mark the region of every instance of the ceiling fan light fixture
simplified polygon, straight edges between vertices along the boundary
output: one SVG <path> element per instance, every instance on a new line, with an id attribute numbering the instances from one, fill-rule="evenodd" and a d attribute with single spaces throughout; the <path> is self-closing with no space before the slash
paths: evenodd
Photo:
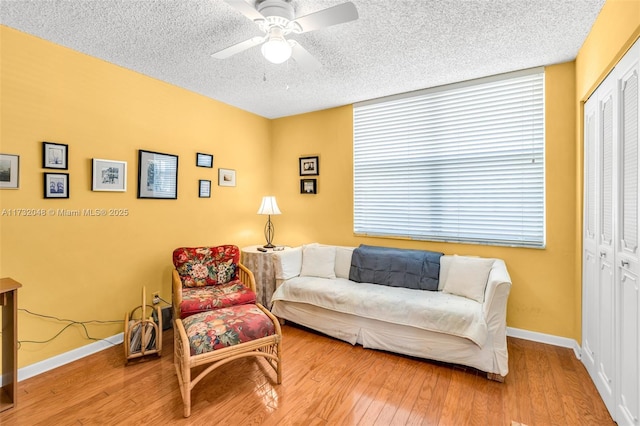
<path id="1" fill-rule="evenodd" d="M 262 44 L 261 51 L 266 60 L 275 64 L 281 64 L 292 58 L 302 68 L 312 71 L 320 68 L 321 64 L 313 56 L 294 40 L 287 40 L 285 36 L 313 31 L 323 28 L 348 22 L 358 19 L 358 13 L 354 4 L 350 1 L 301 16 L 295 17 L 294 3 L 299 0 L 223 0 L 228 4 L 254 22 L 264 34 L 263 38 L 256 36 L 242 42 L 235 44 L 210 55 L 217 59 L 224 59 L 258 45 Z"/>
<path id="2" fill-rule="evenodd" d="M 291 57 L 292 49 L 290 45 L 286 39 L 280 35 L 272 33 L 267 41 L 262 45 L 261 50 L 264 57 L 271 63 L 278 64 L 285 62 Z"/>

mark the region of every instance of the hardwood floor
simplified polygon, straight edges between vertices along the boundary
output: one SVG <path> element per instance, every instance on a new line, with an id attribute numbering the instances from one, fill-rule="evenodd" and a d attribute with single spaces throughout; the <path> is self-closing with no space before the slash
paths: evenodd
<path id="1" fill-rule="evenodd" d="M 509 337 L 510 372 L 503 384 L 487 380 L 483 374 L 474 370 L 367 349 L 336 340 L 290 325 L 283 328 L 283 384 L 274 386 L 275 373 L 259 359 L 237 360 L 209 374 L 192 392 L 192 415 L 187 419 L 183 418 L 182 402 L 173 365 L 173 338 L 171 329 L 165 332 L 162 358 L 151 356 L 125 366 L 123 349 L 120 345 L 19 383 L 17 407 L 0 414 L 0 425 L 53 425 L 178 424 L 210 425 L 508 425 L 521 423 L 528 425 L 614 425 L 588 374 L 571 350 Z"/>

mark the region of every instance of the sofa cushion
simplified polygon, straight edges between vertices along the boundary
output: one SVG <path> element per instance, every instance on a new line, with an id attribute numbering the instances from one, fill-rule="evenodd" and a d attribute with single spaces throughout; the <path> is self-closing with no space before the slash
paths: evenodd
<path id="1" fill-rule="evenodd" d="M 286 250 L 273 252 L 273 261 L 276 279 L 286 280 L 300 275 L 302 260 L 302 246 L 291 248 Z"/>
<path id="2" fill-rule="evenodd" d="M 440 291 L 442 291 L 448 275 L 448 271 L 450 266 L 451 260 L 455 255 L 443 255 L 440 259 L 440 271 L 438 289 Z"/>
<path id="3" fill-rule="evenodd" d="M 229 282 L 237 278 L 237 267 L 240 257 L 240 251 L 236 245 L 223 245 L 214 247 L 184 247 L 173 250 L 173 263 L 180 277 L 184 287 L 202 287 L 211 285 L 222 284 Z"/>
<path id="4" fill-rule="evenodd" d="M 313 244 L 304 246 L 302 254 L 302 263 L 300 276 L 308 276 L 332 279 L 336 278 L 335 271 L 335 266 L 336 250 L 335 246 L 325 246 Z"/>
<path id="5" fill-rule="evenodd" d="M 463 337 L 472 341 L 481 347 L 486 343 L 489 332 L 483 313 L 482 305 L 463 297 L 436 291 L 426 291 L 365 283 L 357 283 L 349 280 L 337 278 L 333 280 L 314 277 L 304 277 L 300 276 L 287 281 L 277 289 L 272 298 L 274 305 L 281 302 L 293 302 L 380 321 Z"/>
<path id="6" fill-rule="evenodd" d="M 443 288 L 443 292 L 457 295 L 483 303 L 485 290 L 487 283 L 489 274 L 495 259 L 480 258 L 461 256 L 452 256 Z"/>
<path id="7" fill-rule="evenodd" d="M 351 262 L 352 254 L 355 247 L 341 247 L 336 247 L 335 268 L 335 274 L 337 278 L 341 278 L 348 279 L 349 277 Z"/>
<path id="8" fill-rule="evenodd" d="M 361 245 L 353 252 L 349 277 L 350 281 L 378 284 L 396 287 L 425 290 L 438 290 L 439 271 L 440 269 L 439 260 L 443 253 L 419 250 L 402 249 Z"/>

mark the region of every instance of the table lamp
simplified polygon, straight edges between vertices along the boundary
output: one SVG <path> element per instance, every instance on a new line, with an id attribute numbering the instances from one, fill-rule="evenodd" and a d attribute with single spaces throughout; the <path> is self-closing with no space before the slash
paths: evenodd
<path id="1" fill-rule="evenodd" d="M 268 215 L 268 219 L 264 229 L 264 232 L 267 244 L 262 247 L 267 248 L 273 248 L 275 247 L 272 242 L 275 232 L 273 224 L 270 219 L 270 215 L 275 215 L 282 214 L 278 207 L 275 196 L 263 196 L 261 204 L 257 214 Z"/>

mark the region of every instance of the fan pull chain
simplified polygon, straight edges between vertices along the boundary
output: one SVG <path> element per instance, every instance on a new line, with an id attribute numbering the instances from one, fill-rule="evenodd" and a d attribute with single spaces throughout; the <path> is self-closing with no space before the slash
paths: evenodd
<path id="1" fill-rule="evenodd" d="M 286 71 L 285 75 L 287 76 L 288 79 L 289 73 L 289 66 L 290 60 L 287 60 L 286 63 Z M 289 86 L 287 82 L 285 82 L 285 90 L 287 91 L 289 90 Z"/>
<path id="2" fill-rule="evenodd" d="M 265 82 L 267 81 L 266 74 L 266 60 L 263 56 L 262 60 L 263 68 L 263 82 Z"/>

